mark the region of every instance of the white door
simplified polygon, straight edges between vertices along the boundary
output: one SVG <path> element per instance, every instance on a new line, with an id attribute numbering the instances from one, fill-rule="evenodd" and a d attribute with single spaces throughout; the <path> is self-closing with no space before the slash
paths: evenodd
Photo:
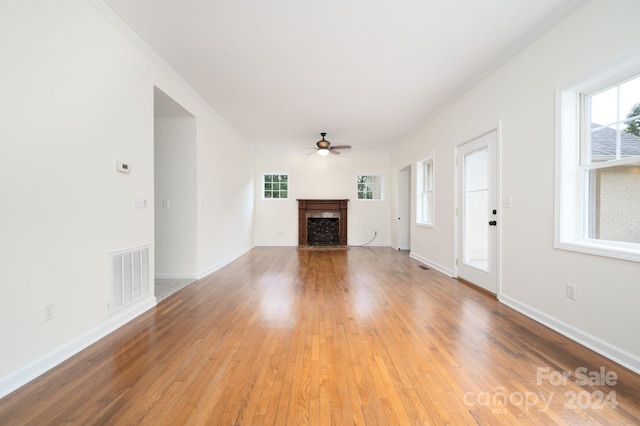
<path id="1" fill-rule="evenodd" d="M 411 200 L 411 166 L 407 166 L 399 171 L 398 212 L 398 219 L 397 223 L 398 227 L 398 248 L 402 250 L 410 250 L 410 214 L 411 210 L 410 206 Z"/>
<path id="2" fill-rule="evenodd" d="M 497 294 L 498 237 L 497 228 L 500 224 L 498 215 L 497 172 L 497 130 L 457 147 L 457 258 L 457 276 L 478 286 L 492 293 Z"/>

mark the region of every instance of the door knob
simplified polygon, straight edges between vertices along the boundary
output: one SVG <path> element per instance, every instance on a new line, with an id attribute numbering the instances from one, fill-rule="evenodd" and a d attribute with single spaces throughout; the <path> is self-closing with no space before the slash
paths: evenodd
<path id="1" fill-rule="evenodd" d="M 490 221 L 489 224 L 489 225 L 494 226 L 498 225 L 497 224 L 497 221 L 493 220 L 494 221 Z"/>

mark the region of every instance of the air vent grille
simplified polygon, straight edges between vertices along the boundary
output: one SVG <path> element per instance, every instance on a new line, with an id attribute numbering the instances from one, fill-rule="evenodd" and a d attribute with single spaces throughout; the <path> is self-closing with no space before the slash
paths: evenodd
<path id="1" fill-rule="evenodd" d="M 109 300 L 108 305 L 110 314 L 119 310 L 134 302 L 147 296 L 150 294 L 149 272 L 149 246 L 140 247 L 112 253 L 108 255 L 109 261 L 108 288 Z"/>

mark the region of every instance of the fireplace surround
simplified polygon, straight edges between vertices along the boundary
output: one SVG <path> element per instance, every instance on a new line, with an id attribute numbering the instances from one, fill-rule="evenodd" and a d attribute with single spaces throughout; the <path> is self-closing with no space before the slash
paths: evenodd
<path id="1" fill-rule="evenodd" d="M 299 218 L 298 225 L 298 245 L 301 246 L 347 246 L 347 209 L 348 199 L 298 199 Z"/>

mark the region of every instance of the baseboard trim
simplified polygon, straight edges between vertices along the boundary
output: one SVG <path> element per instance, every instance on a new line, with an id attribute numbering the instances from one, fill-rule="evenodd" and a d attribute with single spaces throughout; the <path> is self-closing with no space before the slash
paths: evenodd
<path id="1" fill-rule="evenodd" d="M 554 318 L 534 308 L 520 302 L 503 294 L 499 296 L 499 301 L 513 309 L 576 342 L 588 348 L 634 372 L 640 375 L 640 358 L 626 351 Z"/>
<path id="2" fill-rule="evenodd" d="M 235 260 L 241 256 L 247 253 L 255 247 L 255 245 L 251 245 L 232 256 L 201 271 L 197 275 L 196 279 L 201 279 L 227 265 Z"/>
<path id="3" fill-rule="evenodd" d="M 155 274 L 155 279 L 162 280 L 162 279 L 169 280 L 169 279 L 174 280 L 185 280 L 190 279 L 195 280 L 199 279 L 197 274 L 165 274 L 159 273 L 161 274 Z"/>
<path id="4" fill-rule="evenodd" d="M 365 247 L 369 246 L 374 247 L 372 246 L 379 247 L 391 247 L 396 248 L 388 242 L 377 242 L 357 242 L 355 243 L 349 242 L 347 246 L 350 247 Z M 298 246 L 298 243 L 277 243 L 263 242 L 261 243 L 256 243 L 254 247 L 294 247 Z"/>
<path id="5" fill-rule="evenodd" d="M 412 258 L 419 261 L 419 262 L 423 263 L 431 268 L 436 270 L 450 277 L 453 277 L 453 271 L 450 269 L 429 260 L 412 252 L 408 255 Z"/>
<path id="6" fill-rule="evenodd" d="M 255 247 L 294 247 L 298 246 L 297 240 L 296 242 L 285 243 L 277 242 L 279 243 L 265 242 L 257 243 L 256 242 Z"/>
<path id="7" fill-rule="evenodd" d="M 348 247 L 355 247 L 353 248 L 362 247 L 392 247 L 389 243 L 385 242 L 362 242 L 360 243 L 350 243 L 349 242 Z"/>
<path id="8" fill-rule="evenodd" d="M 156 305 L 156 297 L 150 296 L 136 303 L 132 306 L 119 312 L 107 320 L 104 324 L 74 340 L 64 345 L 60 348 L 29 364 L 19 370 L 0 380 L 0 398 L 5 396 L 14 391 L 63 362 L 137 317 L 152 308 Z"/>

